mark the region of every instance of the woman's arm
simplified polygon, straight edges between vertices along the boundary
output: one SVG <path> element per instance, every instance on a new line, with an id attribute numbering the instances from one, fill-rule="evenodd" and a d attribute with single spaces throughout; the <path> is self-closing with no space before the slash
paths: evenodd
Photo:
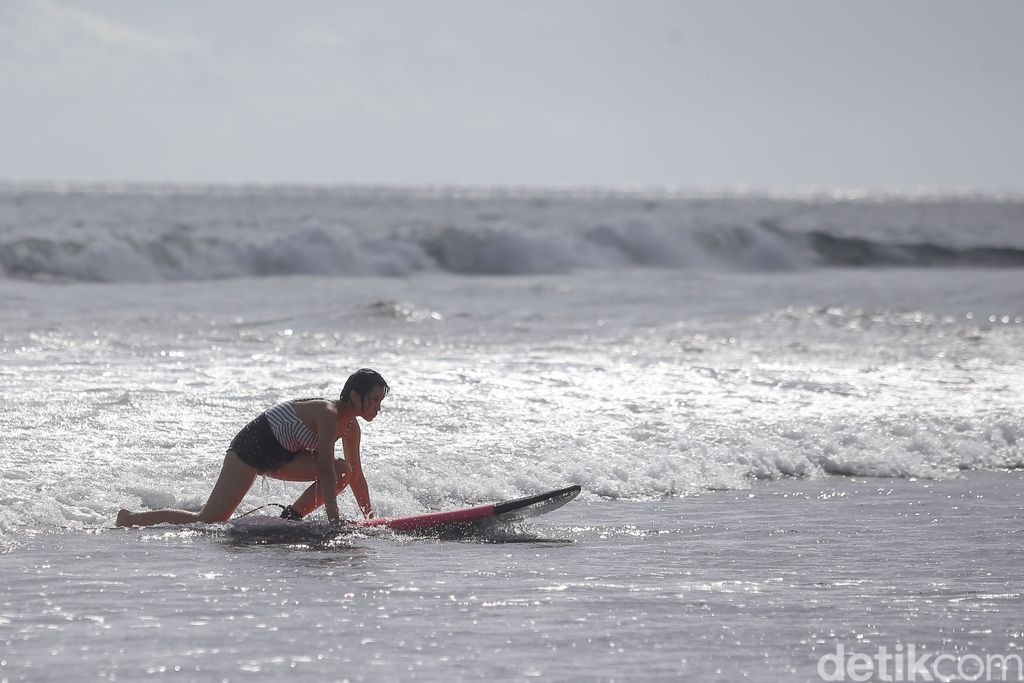
<path id="1" fill-rule="evenodd" d="M 352 428 L 342 439 L 344 455 L 346 461 L 351 469 L 350 480 L 350 485 L 356 501 L 366 518 L 373 518 L 373 512 L 368 490 L 368 486 L 361 468 L 360 453 L 361 431 L 358 422 L 354 420 Z"/>
<path id="2" fill-rule="evenodd" d="M 337 483 L 334 463 L 335 455 L 335 434 L 337 423 L 337 417 L 329 410 L 325 408 L 322 412 L 317 412 L 316 421 L 318 440 L 318 448 L 316 452 L 316 466 L 317 476 L 323 499 L 325 511 L 330 523 L 339 524 L 341 520 L 337 500 Z"/>

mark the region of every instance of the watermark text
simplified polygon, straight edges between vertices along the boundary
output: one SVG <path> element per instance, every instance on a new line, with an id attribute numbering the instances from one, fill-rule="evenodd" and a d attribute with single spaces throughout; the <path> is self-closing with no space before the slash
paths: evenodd
<path id="1" fill-rule="evenodd" d="M 875 652 L 847 652 L 843 644 L 838 644 L 835 653 L 826 654 L 819 658 L 817 669 L 819 677 L 824 681 L 853 681 L 932 682 L 950 683 L 954 681 L 1009 681 L 1024 682 L 1024 662 L 1019 654 L 954 654 L 920 649 L 913 643 L 891 646 L 879 646 Z"/>

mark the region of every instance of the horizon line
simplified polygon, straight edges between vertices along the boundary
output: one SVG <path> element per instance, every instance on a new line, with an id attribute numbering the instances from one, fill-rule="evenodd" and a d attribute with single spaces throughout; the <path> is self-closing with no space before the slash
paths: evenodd
<path id="1" fill-rule="evenodd" d="M 16 179 L 0 178 L 0 191 L 18 190 L 61 192 L 91 191 L 112 193 L 138 191 L 155 193 L 219 190 L 239 192 L 275 189 L 302 192 L 342 191 L 417 194 L 427 197 L 439 196 L 506 197 L 549 196 L 667 198 L 744 198 L 861 200 L 886 199 L 972 199 L 1024 200 L 1024 189 L 987 189 L 964 186 L 920 185 L 904 186 L 833 186 L 821 184 L 763 185 L 740 183 L 729 185 L 658 184 L 654 183 L 560 183 L 542 184 L 520 183 L 447 182 L 313 181 L 277 181 L 229 180 L 204 181 Z"/>

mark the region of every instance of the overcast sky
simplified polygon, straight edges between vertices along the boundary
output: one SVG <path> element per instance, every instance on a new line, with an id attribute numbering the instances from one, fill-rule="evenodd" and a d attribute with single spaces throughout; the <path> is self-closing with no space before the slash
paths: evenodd
<path id="1" fill-rule="evenodd" d="M 0 0 L 0 180 L 573 185 L 788 188 L 835 187 L 1024 190 L 1024 1 L 895 0 L 514 1 L 165 0 Z"/>

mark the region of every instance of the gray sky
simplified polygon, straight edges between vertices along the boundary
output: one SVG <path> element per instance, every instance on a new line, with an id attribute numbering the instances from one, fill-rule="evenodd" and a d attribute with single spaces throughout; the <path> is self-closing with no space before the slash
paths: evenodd
<path id="1" fill-rule="evenodd" d="M 836 187 L 1024 190 L 1024 1 L 832 0 L 451 1 L 225 0 L 146 2 L 135 0 L 0 0 L 0 180 L 575 185 L 635 185 L 778 188 Z"/>

